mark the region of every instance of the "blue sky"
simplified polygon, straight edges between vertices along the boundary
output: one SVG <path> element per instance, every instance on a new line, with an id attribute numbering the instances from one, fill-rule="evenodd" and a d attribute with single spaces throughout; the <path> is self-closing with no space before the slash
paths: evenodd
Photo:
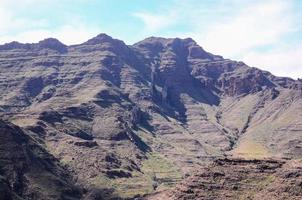
<path id="1" fill-rule="evenodd" d="M 129 45 L 150 36 L 175 37 L 190 37 L 197 41 L 205 50 L 233 59 L 241 60 L 252 66 L 271 71 L 276 75 L 297 78 L 302 77 L 302 0 L 0 0 L 0 44 L 14 40 L 22 42 L 36 42 L 48 37 L 55 37 L 67 44 L 74 44 L 83 42 L 100 33 L 106 33 L 115 38 L 123 40 Z"/>

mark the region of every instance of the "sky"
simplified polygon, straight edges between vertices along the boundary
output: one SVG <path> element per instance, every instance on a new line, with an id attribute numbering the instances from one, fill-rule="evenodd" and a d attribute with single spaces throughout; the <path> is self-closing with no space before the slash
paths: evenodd
<path id="1" fill-rule="evenodd" d="M 272 72 L 275 75 L 296 78 L 302 78 L 302 0 L 0 0 L 0 45 L 11 41 L 28 42 L 37 42 L 45 38 L 54 37 L 66 44 L 79 44 L 101 33 L 105 33 L 115 38 L 123 40 L 128 44 L 132 44 L 150 36 L 192 38 L 207 51 L 234 60 L 242 61 L 251 66 Z"/>

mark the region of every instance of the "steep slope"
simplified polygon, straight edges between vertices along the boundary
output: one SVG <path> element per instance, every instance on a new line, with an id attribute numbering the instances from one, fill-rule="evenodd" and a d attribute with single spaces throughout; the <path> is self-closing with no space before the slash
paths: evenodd
<path id="1" fill-rule="evenodd" d="M 21 129 L 11 124 L 0 120 L 0 189 L 1 187 L 0 199 L 76 199 L 80 199 L 82 195 L 80 190 L 73 185 L 71 178 L 62 167 L 57 160 L 52 156 L 32 138 L 24 133 Z"/>
<path id="2" fill-rule="evenodd" d="M 3 92 L 0 95 L 0 116 L 32 132 L 35 139 L 43 141 L 49 151 L 77 177 L 77 183 L 89 187 L 101 188 L 106 187 L 115 189 L 116 193 L 128 197 L 164 189 L 173 185 L 197 167 L 206 165 L 214 159 L 230 154 L 246 157 L 261 157 L 276 156 L 294 158 L 301 158 L 302 124 L 302 81 L 276 77 L 267 72 L 248 66 L 241 62 L 232 61 L 206 52 L 191 39 L 171 39 L 151 37 L 130 46 L 105 34 L 101 34 L 80 45 L 67 46 L 54 39 L 47 39 L 35 44 L 24 44 L 13 42 L 0 46 L 0 87 Z"/>
<path id="3" fill-rule="evenodd" d="M 145 63 L 151 63 L 152 75 L 151 79 L 155 81 L 154 85 L 159 86 L 163 96 L 167 97 L 168 105 L 173 107 L 173 111 L 179 111 L 178 119 L 184 123 L 192 136 L 222 150 L 236 149 L 233 153 L 245 156 L 269 156 L 273 155 L 295 157 L 301 157 L 301 134 L 302 130 L 301 123 L 301 80 L 295 81 L 291 79 L 276 77 L 267 72 L 254 68 L 249 67 L 243 63 L 224 59 L 206 52 L 193 41 L 189 39 L 182 40 L 176 39 L 150 38 L 134 45 L 138 52 L 142 52 L 147 59 Z M 258 146 L 259 150 L 249 152 L 249 146 Z M 155 94 L 159 90 L 154 86 Z"/>

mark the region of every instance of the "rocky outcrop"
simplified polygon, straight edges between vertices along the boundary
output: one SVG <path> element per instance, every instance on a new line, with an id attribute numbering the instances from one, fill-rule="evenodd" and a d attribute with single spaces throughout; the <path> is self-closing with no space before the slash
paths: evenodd
<path id="1" fill-rule="evenodd" d="M 159 193 L 155 195 L 151 195 L 144 199 L 157 200 L 164 198 L 174 200 L 205 199 L 270 199 L 275 200 L 280 199 L 289 199 L 293 200 L 300 199 L 302 196 L 301 180 L 302 172 L 301 163 L 296 163 L 295 161 L 267 160 L 253 160 L 231 159 L 222 159 L 216 161 L 208 167 L 199 170 L 191 176 L 187 178 L 170 191 Z"/>
<path id="2" fill-rule="evenodd" d="M 254 69 L 249 69 L 244 72 L 240 74 L 235 73 L 230 75 L 223 75 L 219 82 L 220 85 L 221 83 L 221 89 L 226 95 L 233 96 L 245 94 L 255 93 L 261 91 L 265 88 L 273 88 L 274 84 L 270 81 L 264 75 L 260 70 Z"/>

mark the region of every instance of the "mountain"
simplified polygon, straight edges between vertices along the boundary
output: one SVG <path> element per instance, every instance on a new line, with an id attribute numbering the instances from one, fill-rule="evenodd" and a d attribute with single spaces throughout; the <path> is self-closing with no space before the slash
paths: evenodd
<path id="1" fill-rule="evenodd" d="M 192 39 L 166 38 L 151 37 L 132 45 L 128 45 L 105 34 L 101 34 L 79 45 L 68 46 L 53 38 L 47 39 L 34 44 L 25 44 L 14 42 L 0 45 L 0 118 L 21 127 L 25 134 L 42 144 L 45 152 L 57 159 L 63 170 L 74 179 L 71 182 L 90 194 L 82 195 L 94 198 L 88 191 L 107 189 L 111 196 L 132 197 L 163 190 L 170 188 L 197 169 L 211 164 L 214 160 L 226 157 L 240 157 L 246 159 L 258 159 L 271 158 L 301 160 L 302 150 L 302 81 L 284 77 L 277 77 L 268 72 L 248 66 L 242 62 L 233 61 L 207 52 Z"/>

